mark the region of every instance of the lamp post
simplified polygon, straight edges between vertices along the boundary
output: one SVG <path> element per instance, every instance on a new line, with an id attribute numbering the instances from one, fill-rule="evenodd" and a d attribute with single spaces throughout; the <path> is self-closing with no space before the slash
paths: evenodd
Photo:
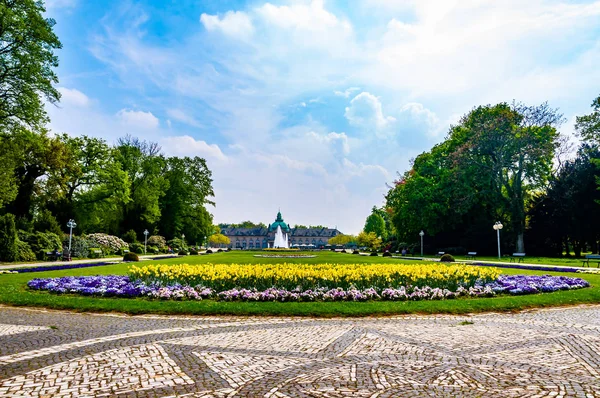
<path id="1" fill-rule="evenodd" d="M 149 234 L 149 231 L 146 229 L 143 233 L 145 237 L 144 252 L 144 254 L 147 254 L 147 238 Z"/>
<path id="2" fill-rule="evenodd" d="M 498 221 L 493 225 L 493 229 L 497 231 L 497 235 L 498 253 L 498 259 L 501 259 L 500 237 L 500 231 L 503 227 L 502 223 Z"/>
<path id="3" fill-rule="evenodd" d="M 419 234 L 421 239 L 421 257 L 423 257 L 423 238 L 425 234 L 423 230 L 421 230 Z"/>
<path id="4" fill-rule="evenodd" d="M 69 238 L 68 257 L 69 261 L 71 258 L 71 253 L 72 235 L 72 230 L 77 226 L 76 222 L 72 219 L 70 219 L 67 224 L 67 228 L 68 226 L 70 230 Z"/>
<path id="5" fill-rule="evenodd" d="M 182 241 L 182 246 L 181 250 L 184 250 L 185 244 L 185 234 L 182 233 L 181 237 Z"/>

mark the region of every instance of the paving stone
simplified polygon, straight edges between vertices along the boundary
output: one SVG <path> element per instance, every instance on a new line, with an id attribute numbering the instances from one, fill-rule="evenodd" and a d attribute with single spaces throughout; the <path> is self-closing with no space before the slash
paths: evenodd
<path id="1" fill-rule="evenodd" d="M 300 397 L 570 397 L 600 397 L 600 306 L 582 306 L 511 314 L 485 314 L 470 316 L 408 316 L 356 319 L 323 319 L 252 317 L 184 317 L 97 315 L 0 307 L 0 397 L 256 397 L 277 398 Z M 466 319 L 474 324 L 462 324 Z"/>

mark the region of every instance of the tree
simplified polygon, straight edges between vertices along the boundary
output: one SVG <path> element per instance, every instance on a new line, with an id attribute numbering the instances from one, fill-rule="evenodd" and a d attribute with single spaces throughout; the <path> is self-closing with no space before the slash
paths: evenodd
<path id="1" fill-rule="evenodd" d="M 53 69 L 58 66 L 58 58 L 54 55 L 54 50 L 61 48 L 61 43 L 53 31 L 55 20 L 43 17 L 45 9 L 41 0 L 0 0 L 0 126 L 11 127 L 21 124 L 34 128 L 41 128 L 47 120 L 43 99 L 51 103 L 56 103 L 61 96 L 53 84 L 57 83 L 58 79 Z"/>
<path id="2" fill-rule="evenodd" d="M 367 218 L 365 223 L 364 232 L 368 233 L 373 232 L 376 236 L 381 237 L 384 241 L 387 237 L 386 224 L 384 219 L 378 211 L 378 209 L 374 206 L 371 214 Z"/>
<path id="3" fill-rule="evenodd" d="M 382 241 L 374 232 L 369 232 L 369 233 L 362 231 L 357 238 L 358 245 L 367 247 L 372 250 L 377 250 L 381 247 Z"/>
<path id="4" fill-rule="evenodd" d="M 471 177 L 481 177 L 489 182 L 497 197 L 501 198 L 510 214 L 510 223 L 516 238 L 515 247 L 517 252 L 525 252 L 524 240 L 526 213 L 526 204 L 531 192 L 544 186 L 551 174 L 553 157 L 558 144 L 558 134 L 557 129 L 563 121 L 562 115 L 544 103 L 538 106 L 527 106 L 517 103 L 509 104 L 503 103 L 493 106 L 479 106 L 462 118 L 459 124 L 450 129 L 448 140 L 456 141 L 459 145 L 452 157 L 459 166 L 459 171 L 468 170 Z M 475 176 L 471 175 L 473 167 L 478 170 Z"/>
<path id="5" fill-rule="evenodd" d="M 214 204 L 209 198 L 214 196 L 211 173 L 204 159 L 197 157 L 191 158 L 187 157 L 181 158 L 174 157 L 166 159 L 166 168 L 163 175 L 168 186 L 163 195 L 159 200 L 160 216 L 158 227 L 166 236 L 175 236 L 184 232 L 191 242 L 202 242 L 212 233 L 212 216 L 206 210 L 204 205 Z"/>
<path id="6" fill-rule="evenodd" d="M 61 168 L 51 171 L 49 178 L 53 190 L 49 192 L 48 205 L 64 224 L 70 218 L 76 217 L 78 221 L 80 230 L 100 231 L 116 233 L 119 210 L 130 201 L 130 182 L 127 174 L 116 160 L 116 151 L 107 144 L 104 140 L 87 136 L 71 137 L 65 134 L 59 137 L 66 149 L 67 153 L 66 167 Z"/>
<path id="7" fill-rule="evenodd" d="M 358 243 L 357 242 L 357 237 L 352 235 L 347 235 L 341 234 L 334 237 L 333 237 L 328 240 L 328 244 L 336 246 L 345 246 Z"/>
<path id="8" fill-rule="evenodd" d="M 146 228 L 158 222 L 161 215 L 160 201 L 168 188 L 169 184 L 164 174 L 167 166 L 166 160 L 160 153 L 160 147 L 155 143 L 142 141 L 129 135 L 118 140 L 116 150 L 116 161 L 120 164 L 123 171 L 127 173 L 129 181 L 129 192 L 131 200 L 120 209 L 121 215 L 119 233 L 136 228 Z"/>
<path id="9" fill-rule="evenodd" d="M 16 167 L 15 156 L 16 149 L 14 147 L 9 135 L 1 134 L 0 137 L 0 208 L 2 208 L 5 204 L 13 201 L 17 195 L 18 189 L 14 172 Z"/>
<path id="10" fill-rule="evenodd" d="M 229 245 L 230 243 L 230 239 L 226 236 L 222 234 L 218 233 L 219 234 L 214 234 L 209 237 L 209 242 L 213 245 Z"/>
<path id="11" fill-rule="evenodd" d="M 600 144 L 600 96 L 598 96 L 592 103 L 593 112 L 588 115 L 580 116 L 576 117 L 576 121 L 575 128 L 583 140 L 597 145 Z"/>
<path id="12" fill-rule="evenodd" d="M 16 261 L 18 258 L 18 241 L 17 232 L 15 224 L 15 218 L 13 214 L 7 214 L 0 217 L 0 261 Z"/>

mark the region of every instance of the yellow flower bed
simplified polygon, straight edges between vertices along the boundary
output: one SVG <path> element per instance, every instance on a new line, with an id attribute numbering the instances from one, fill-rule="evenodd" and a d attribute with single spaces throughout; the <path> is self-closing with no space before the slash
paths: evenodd
<path id="1" fill-rule="evenodd" d="M 236 288 L 255 288 L 261 290 L 273 287 L 291 289 L 299 288 L 305 290 L 320 287 L 337 288 L 384 289 L 390 287 L 410 286 L 446 288 L 453 291 L 460 286 L 471 287 L 477 282 L 486 283 L 497 279 L 501 272 L 498 268 L 469 266 L 461 264 L 420 264 L 416 265 L 394 264 L 212 264 L 182 265 L 164 265 L 130 266 L 129 275 L 132 279 L 140 279 L 148 283 L 157 282 L 164 285 L 178 284 L 194 286 L 200 285 L 220 291 Z"/>

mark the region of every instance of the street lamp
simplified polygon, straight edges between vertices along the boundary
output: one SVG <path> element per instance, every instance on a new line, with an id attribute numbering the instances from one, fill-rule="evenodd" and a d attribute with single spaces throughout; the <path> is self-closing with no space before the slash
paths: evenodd
<path id="1" fill-rule="evenodd" d="M 71 258 L 71 253 L 72 235 L 72 230 L 77 226 L 76 222 L 72 219 L 70 219 L 67 224 L 67 227 L 69 227 L 70 231 L 69 239 L 68 256 L 69 261 Z"/>
<path id="2" fill-rule="evenodd" d="M 185 234 L 182 233 L 181 237 L 182 241 L 182 249 L 181 247 L 182 251 L 184 246 L 185 248 Z"/>
<path id="3" fill-rule="evenodd" d="M 493 225 L 493 229 L 497 231 L 498 252 L 498 259 L 501 259 L 500 239 L 500 231 L 503 227 L 502 223 L 499 221 L 498 221 Z"/>
<path id="4" fill-rule="evenodd" d="M 144 254 L 147 254 L 147 238 L 149 234 L 149 231 L 146 229 L 143 233 L 145 237 L 144 252 Z"/>
<path id="5" fill-rule="evenodd" d="M 423 230 L 421 230 L 419 234 L 421 239 L 421 257 L 423 257 L 423 238 L 425 234 Z"/>

